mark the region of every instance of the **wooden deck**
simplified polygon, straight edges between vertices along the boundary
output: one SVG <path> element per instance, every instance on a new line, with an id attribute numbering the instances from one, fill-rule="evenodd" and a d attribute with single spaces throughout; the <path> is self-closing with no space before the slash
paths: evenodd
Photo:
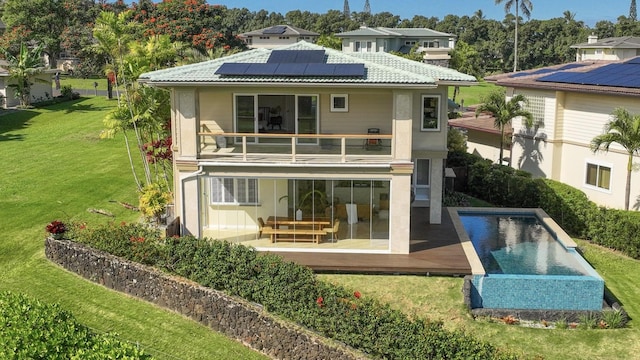
<path id="1" fill-rule="evenodd" d="M 423 275 L 453 275 L 457 276 L 471 274 L 471 269 L 447 211 L 443 208 L 442 225 L 432 225 L 428 223 L 429 214 L 427 208 L 413 208 L 411 215 L 411 254 L 370 254 L 299 252 L 273 252 L 288 260 L 310 267 L 317 272 L 356 273 L 418 274 Z"/>

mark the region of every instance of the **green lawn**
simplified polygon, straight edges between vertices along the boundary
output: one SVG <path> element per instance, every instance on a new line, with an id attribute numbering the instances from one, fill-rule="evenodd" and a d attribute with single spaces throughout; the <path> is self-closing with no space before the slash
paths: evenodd
<path id="1" fill-rule="evenodd" d="M 107 140 L 98 139 L 104 114 L 116 104 L 101 97 L 93 97 L 40 109 L 27 110 L 0 116 L 0 162 L 4 165 L 0 182 L 0 223 L 3 239 L 0 243 L 0 290 L 26 293 L 43 301 L 59 303 L 74 314 L 79 321 L 96 330 L 119 333 L 120 339 L 141 344 L 147 351 L 160 359 L 265 359 L 261 355 L 228 338 L 182 316 L 91 283 L 49 262 L 44 256 L 45 225 L 55 219 L 75 219 L 95 223 L 110 221 L 136 221 L 139 215 L 109 200 L 137 204 L 137 197 L 122 138 Z M 105 209 L 116 216 L 112 218 L 88 212 L 89 208 Z"/>
<path id="2" fill-rule="evenodd" d="M 97 90 L 101 90 L 106 91 L 107 89 L 107 82 L 106 78 L 85 79 L 62 76 L 60 80 L 61 86 L 70 85 L 74 91 L 83 90 L 95 90 L 94 83 L 98 84 Z"/>
<path id="3" fill-rule="evenodd" d="M 458 89 L 460 89 L 459 93 L 455 99 L 456 103 L 461 104 L 461 101 L 464 100 L 464 107 L 474 105 L 481 103 L 482 96 L 494 90 L 499 88 L 498 86 L 484 81 L 480 81 L 478 85 L 472 86 L 463 86 Z M 449 89 L 449 98 L 453 100 L 453 95 L 454 87 L 450 86 Z"/>
<path id="4" fill-rule="evenodd" d="M 510 326 L 486 320 L 473 320 L 463 305 L 462 290 L 463 278 L 402 276 L 326 275 L 321 275 L 321 278 L 358 290 L 366 296 L 376 297 L 409 314 L 445 321 L 446 327 L 464 329 L 498 346 L 511 349 L 526 359 L 637 359 L 640 352 L 640 331 L 633 320 L 626 329 L 604 330 L 564 330 Z M 620 300 L 632 319 L 640 319 L 640 261 L 631 259 L 583 241 L 578 240 L 580 247 L 584 250 L 586 257 L 605 280 L 605 284 Z"/>

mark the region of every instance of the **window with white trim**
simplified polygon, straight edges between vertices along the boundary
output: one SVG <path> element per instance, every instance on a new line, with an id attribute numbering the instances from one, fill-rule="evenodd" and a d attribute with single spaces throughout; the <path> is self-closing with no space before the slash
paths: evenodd
<path id="1" fill-rule="evenodd" d="M 225 178 L 213 177 L 211 180 L 211 204 L 230 204 L 241 205 L 258 204 L 258 181 L 254 178 Z"/>
<path id="2" fill-rule="evenodd" d="M 430 41 L 424 41 L 423 43 L 423 47 L 426 48 L 438 48 L 440 47 L 440 43 L 439 40 L 432 40 Z"/>
<path id="3" fill-rule="evenodd" d="M 346 94 L 331 94 L 331 111 L 334 112 L 348 112 L 348 95 Z"/>
<path id="4" fill-rule="evenodd" d="M 372 46 L 373 48 L 372 41 L 356 41 L 355 44 L 355 52 L 372 52 Z"/>
<path id="5" fill-rule="evenodd" d="M 612 167 L 594 163 L 587 163 L 586 169 L 586 173 L 585 184 L 591 186 L 601 189 L 606 190 L 610 190 L 611 173 Z"/>
<path id="6" fill-rule="evenodd" d="M 440 99 L 440 95 L 422 95 L 422 103 L 423 105 L 422 112 L 421 131 L 432 131 L 440 129 L 439 124 Z"/>

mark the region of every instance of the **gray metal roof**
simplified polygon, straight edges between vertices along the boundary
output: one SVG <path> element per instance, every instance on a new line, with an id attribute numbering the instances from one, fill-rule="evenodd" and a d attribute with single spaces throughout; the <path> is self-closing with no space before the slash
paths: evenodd
<path id="1" fill-rule="evenodd" d="M 592 43 L 587 42 L 574 45 L 570 47 L 579 49 L 586 48 L 640 48 L 640 37 L 625 36 L 627 37 L 619 37 L 605 38 Z"/>
<path id="2" fill-rule="evenodd" d="M 319 34 L 315 32 L 309 31 L 301 28 L 288 25 L 278 25 L 269 27 L 240 34 L 239 36 L 243 37 L 256 36 L 263 36 L 267 35 L 272 36 L 319 36 Z M 270 31 L 281 27 L 285 30 L 281 33 L 275 33 Z"/>
<path id="3" fill-rule="evenodd" d="M 413 86 L 435 86 L 443 82 L 466 83 L 476 83 L 476 78 L 470 75 L 464 74 L 452 69 L 418 62 L 386 53 L 346 53 L 312 44 L 305 41 L 272 49 L 256 49 L 209 61 L 150 72 L 140 75 L 139 81 L 147 83 L 165 86 L 169 85 L 204 84 L 236 84 L 260 83 L 279 84 L 303 84 L 314 85 L 331 84 L 376 85 Z M 327 76 L 323 77 L 246 75 L 240 76 L 218 75 L 214 73 L 223 63 L 266 63 L 272 50 L 325 50 L 326 64 L 364 64 L 366 74 L 362 77 L 341 77 Z"/>
<path id="4" fill-rule="evenodd" d="M 392 28 L 382 27 L 370 28 L 365 26 L 355 30 L 335 34 L 335 36 L 340 37 L 398 37 L 405 38 L 410 37 L 415 38 L 444 37 L 456 37 L 456 35 L 437 31 L 426 28 Z"/>

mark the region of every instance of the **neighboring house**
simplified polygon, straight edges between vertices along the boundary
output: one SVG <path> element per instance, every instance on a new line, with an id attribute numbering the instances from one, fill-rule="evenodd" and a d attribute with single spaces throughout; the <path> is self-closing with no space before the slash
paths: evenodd
<path id="1" fill-rule="evenodd" d="M 8 65 L 6 61 L 0 59 L 0 98 L 3 98 L 0 102 L 0 107 L 7 108 L 18 106 L 21 102 L 16 98 L 14 89 L 9 86 L 14 81 L 9 78 Z M 48 70 L 36 76 L 39 80 L 33 80 L 31 90 L 31 102 L 34 103 L 50 99 L 53 95 L 52 76 L 52 71 Z"/>
<path id="2" fill-rule="evenodd" d="M 449 126 L 463 130 L 467 141 L 467 151 L 473 154 L 497 163 L 500 151 L 500 129 L 495 127 L 495 118 L 490 114 L 480 114 L 476 116 L 474 107 L 469 107 L 467 111 L 463 112 L 461 117 L 448 120 Z M 510 164 L 511 154 L 512 125 L 506 125 L 504 131 L 505 141 L 503 150 L 503 164 Z"/>
<path id="3" fill-rule="evenodd" d="M 514 135 L 512 153 L 512 167 L 525 170 L 537 177 L 545 177 L 562 182 L 584 191 L 590 199 L 600 205 L 615 208 L 624 208 L 624 200 L 628 154 L 617 143 L 611 146 L 608 153 L 601 152 L 593 153 L 590 148 L 591 139 L 604 132 L 604 126 L 611 118 L 611 114 L 616 107 L 623 107 L 633 114 L 640 114 L 640 58 L 615 62 L 603 62 L 599 61 L 571 63 L 527 71 L 490 76 L 486 79 L 506 88 L 508 97 L 517 94 L 524 94 L 529 102 L 527 108 L 534 116 L 536 126 L 528 131 L 520 120 L 513 120 Z M 630 205 L 637 209 L 640 202 L 640 175 L 634 170 L 632 177 Z"/>
<path id="4" fill-rule="evenodd" d="M 295 43 L 301 41 L 315 43 L 320 34 L 314 32 L 288 25 L 278 25 L 240 34 L 239 37 L 246 43 L 249 48 L 265 48 L 269 49 Z"/>
<path id="5" fill-rule="evenodd" d="M 425 28 L 389 28 L 381 27 L 371 28 L 364 26 L 356 30 L 336 34 L 335 36 L 342 39 L 342 50 L 347 53 L 360 52 L 396 52 L 407 54 L 415 47 L 417 52 L 423 53 L 424 62 L 431 64 L 448 67 L 450 58 L 450 53 L 455 47 L 455 35 L 436 31 Z"/>
<path id="6" fill-rule="evenodd" d="M 576 61 L 592 61 L 596 60 L 615 61 L 629 59 L 640 55 L 640 37 L 631 37 L 633 36 L 606 38 L 601 40 L 595 35 L 590 35 L 587 42 L 571 46 L 571 48 L 576 49 Z"/>
<path id="7" fill-rule="evenodd" d="M 477 84 L 474 77 L 446 68 L 420 63 L 385 53 L 346 53 L 302 42 L 272 50 L 257 49 L 210 61 L 142 74 L 140 82 L 170 90 L 172 95 L 172 127 L 174 146 L 174 194 L 176 215 L 180 217 L 184 233 L 239 242 L 261 249 L 285 248 L 310 251 L 409 253 L 410 206 L 429 206 L 429 219 L 412 219 L 441 224 L 444 162 L 447 155 L 447 87 Z M 416 198 L 412 205 L 412 190 Z"/>

